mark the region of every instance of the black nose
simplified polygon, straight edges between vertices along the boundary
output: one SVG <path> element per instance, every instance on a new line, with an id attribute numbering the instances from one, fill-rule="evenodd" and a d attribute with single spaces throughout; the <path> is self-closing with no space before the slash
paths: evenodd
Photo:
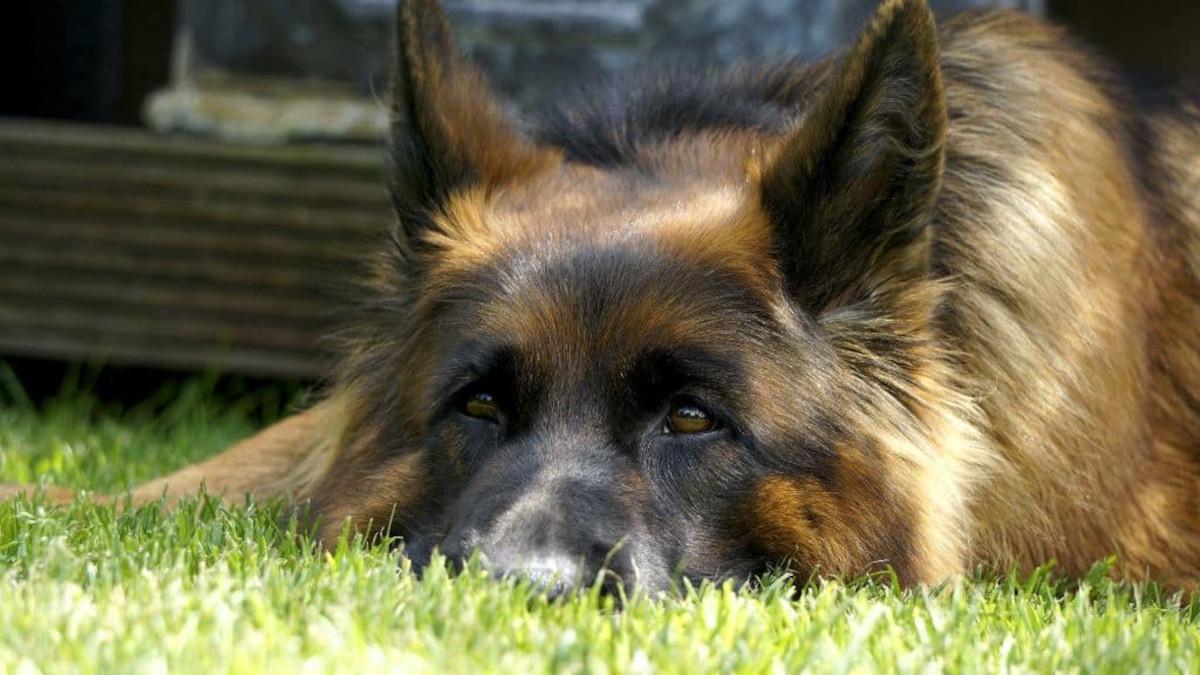
<path id="1" fill-rule="evenodd" d="M 461 570 L 473 553 L 477 553 L 480 564 L 490 573 L 500 578 L 525 579 L 552 599 L 586 591 L 598 583 L 600 594 L 607 596 L 620 596 L 620 589 L 634 584 L 629 556 L 620 550 L 612 551 L 608 547 L 596 546 L 586 554 L 573 555 L 550 549 L 518 550 L 499 544 L 479 541 L 470 535 L 449 537 L 439 548 L 448 561 Z"/>
<path id="2" fill-rule="evenodd" d="M 508 578 L 522 578 L 544 591 L 547 596 L 553 598 L 571 594 L 584 583 L 583 575 L 584 571 L 579 563 L 561 556 L 539 557 L 523 560 L 502 561 L 492 562 L 484 555 L 485 565 L 497 575 Z"/>

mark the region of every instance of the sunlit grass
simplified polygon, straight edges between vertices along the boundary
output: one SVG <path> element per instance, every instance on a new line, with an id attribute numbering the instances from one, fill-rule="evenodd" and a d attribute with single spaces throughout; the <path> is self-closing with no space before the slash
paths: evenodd
<path id="1" fill-rule="evenodd" d="M 0 505 L 0 672 L 515 672 L 743 672 L 747 673 L 920 671 L 1195 672 L 1200 668 L 1200 619 L 1193 608 L 1151 586 L 1116 585 L 1098 573 L 1076 585 L 1046 579 L 978 578 L 941 588 L 900 591 L 872 581 L 810 585 L 798 589 L 785 575 L 765 580 L 754 590 L 711 585 L 657 598 L 634 596 L 619 610 L 596 592 L 566 602 L 549 602 L 525 584 L 492 580 L 478 570 L 455 576 L 436 564 L 420 581 L 403 569 L 387 546 L 347 546 L 320 554 L 295 530 L 281 505 L 241 504 L 231 508 L 203 499 L 172 511 L 153 506 L 125 511 L 86 503 L 54 508 L 21 497 Z M 216 401 L 203 381 L 174 387 L 169 398 L 127 410 L 110 407 L 78 387 L 38 406 L 10 393 L 0 412 L 0 482 L 47 478 L 51 483 L 113 491 L 207 455 L 254 430 L 248 410 L 262 411 L 263 400 Z"/>

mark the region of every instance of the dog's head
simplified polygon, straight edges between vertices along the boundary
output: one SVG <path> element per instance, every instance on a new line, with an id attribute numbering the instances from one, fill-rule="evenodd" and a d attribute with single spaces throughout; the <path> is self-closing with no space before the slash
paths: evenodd
<path id="1" fill-rule="evenodd" d="M 944 419 L 930 322 L 939 294 L 930 277 L 930 216 L 940 180 L 946 123 L 931 15 L 920 1 L 890 0 L 842 61 L 795 76 L 815 88 L 786 132 L 773 135 L 751 125 L 698 128 L 681 118 L 678 131 L 643 137 L 621 162 L 582 162 L 560 147 L 529 141 L 510 124 L 478 74 L 457 52 L 441 12 L 431 0 L 408 0 L 399 11 L 393 114 L 394 195 L 399 220 L 394 249 L 378 261 L 371 291 L 350 332 L 339 394 L 347 412 L 339 462 L 315 498 L 332 537 L 347 517 L 401 534 L 418 562 L 435 548 L 456 560 L 478 550 L 486 566 L 565 586 L 603 570 L 647 588 L 663 587 L 678 573 L 699 577 L 747 576 L 779 562 L 805 573 L 860 573 L 890 565 L 903 581 L 937 577 L 957 562 L 958 544 L 940 523 L 958 504 L 935 449 L 952 425 Z"/>

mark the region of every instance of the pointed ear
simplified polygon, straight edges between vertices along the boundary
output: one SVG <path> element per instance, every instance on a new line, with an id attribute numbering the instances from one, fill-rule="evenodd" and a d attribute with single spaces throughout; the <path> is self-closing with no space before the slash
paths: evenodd
<path id="1" fill-rule="evenodd" d="M 799 303 L 815 313 L 871 296 L 884 285 L 927 276 L 930 262 L 929 216 L 940 185 L 945 152 L 946 118 L 933 17 L 923 0 L 888 0 L 824 85 L 817 101 L 790 136 L 768 156 L 761 178 L 761 199 L 776 231 L 776 243 L 789 289 Z"/>
<path id="2" fill-rule="evenodd" d="M 392 192 L 406 242 L 413 244 L 433 212 L 454 191 L 471 187 L 491 189 L 539 170 L 558 159 L 555 153 L 531 146 L 510 123 L 498 101 L 492 96 L 481 73 L 467 62 L 453 41 L 449 25 L 436 0 L 401 0 L 397 10 L 395 59 L 393 67 L 390 141 L 395 173 Z"/>

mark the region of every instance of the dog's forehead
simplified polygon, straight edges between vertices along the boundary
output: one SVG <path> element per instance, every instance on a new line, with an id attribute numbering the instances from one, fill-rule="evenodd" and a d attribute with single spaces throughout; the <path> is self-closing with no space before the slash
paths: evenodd
<path id="1" fill-rule="evenodd" d="M 460 201 L 447 211 L 453 236 L 444 241 L 443 272 L 455 274 L 443 284 L 471 300 L 459 310 L 473 332 L 484 332 L 510 343 L 528 345 L 535 351 L 572 345 L 579 349 L 623 347 L 635 349 L 700 335 L 717 336 L 741 316 L 765 311 L 777 284 L 770 261 L 768 234 L 759 212 L 747 203 L 744 187 L 736 185 L 644 182 L 622 175 L 599 175 L 576 175 L 577 181 L 549 181 L 540 186 L 487 200 L 478 196 Z"/>
<path id="2" fill-rule="evenodd" d="M 444 267 L 505 267 L 511 272 L 554 267 L 570 257 L 587 257 L 597 251 L 624 251 L 637 254 L 643 264 L 655 259 L 691 260 L 721 267 L 746 263 L 759 268 L 772 255 L 772 234 L 756 198 L 756 192 L 743 174 L 723 172 L 713 174 L 652 172 L 630 168 L 608 171 L 591 167 L 566 165 L 533 181 L 488 193 L 470 191 L 457 195 L 445 209 L 437 243 L 446 253 L 439 259 Z M 516 274 L 511 279 L 520 280 L 526 275 Z"/>
<path id="3" fill-rule="evenodd" d="M 499 259 L 481 281 L 491 287 L 490 297 L 473 309 L 479 328 L 504 341 L 527 347 L 530 352 L 561 354 L 615 350 L 632 351 L 678 342 L 682 338 L 716 334 L 723 319 L 734 318 L 739 307 L 751 305 L 751 294 L 724 270 L 672 256 L 636 240 L 577 245 L 550 251 L 513 250 L 512 255 Z"/>
<path id="4" fill-rule="evenodd" d="M 632 169 L 606 171 L 593 168 L 567 165 L 532 182 L 497 192 L 484 207 L 491 226 L 536 240 L 547 235 L 592 243 L 666 230 L 685 223 L 695 226 L 723 227 L 745 207 L 747 197 L 744 183 L 724 177 L 651 172 Z"/>

